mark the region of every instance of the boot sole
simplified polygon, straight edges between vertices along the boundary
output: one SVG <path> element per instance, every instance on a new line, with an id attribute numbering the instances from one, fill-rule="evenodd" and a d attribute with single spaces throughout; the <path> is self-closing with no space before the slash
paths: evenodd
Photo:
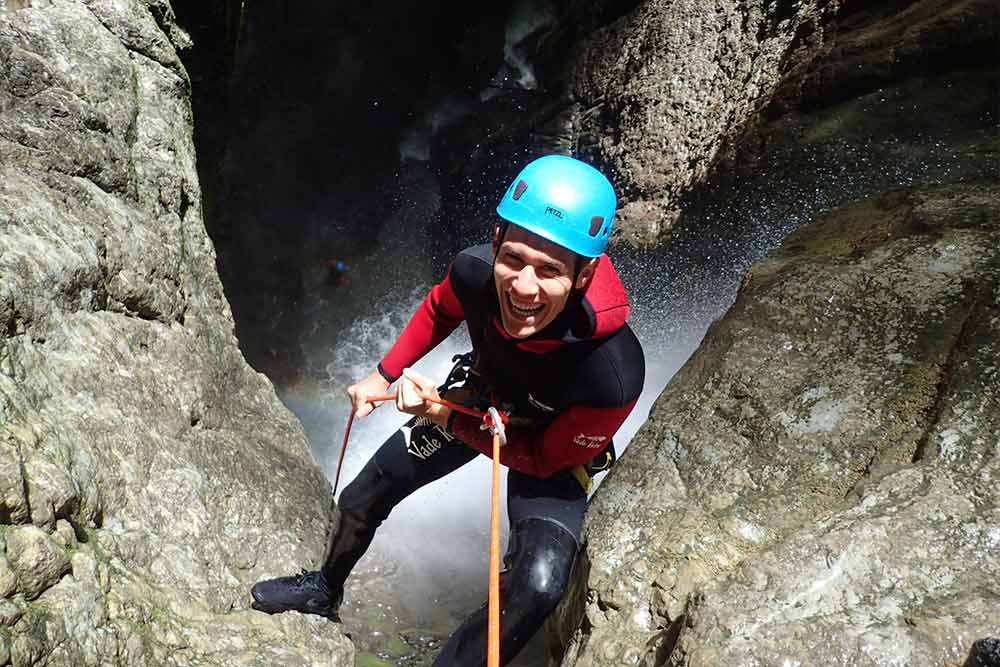
<path id="1" fill-rule="evenodd" d="M 252 609 L 269 614 L 277 614 L 292 611 L 300 613 L 320 616 L 337 623 L 341 622 L 340 616 L 338 611 L 330 610 L 305 610 L 296 608 L 284 607 L 268 604 L 267 602 L 260 600 L 254 594 L 254 599 L 251 605 Z"/>

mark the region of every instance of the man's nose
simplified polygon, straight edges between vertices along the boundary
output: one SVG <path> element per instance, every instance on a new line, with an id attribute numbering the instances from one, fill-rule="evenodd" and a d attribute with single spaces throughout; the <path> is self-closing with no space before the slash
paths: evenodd
<path id="1" fill-rule="evenodd" d="M 532 266 L 526 264 L 517 274 L 512 287 L 520 294 L 532 296 L 537 292 L 538 287 L 537 277 Z"/>

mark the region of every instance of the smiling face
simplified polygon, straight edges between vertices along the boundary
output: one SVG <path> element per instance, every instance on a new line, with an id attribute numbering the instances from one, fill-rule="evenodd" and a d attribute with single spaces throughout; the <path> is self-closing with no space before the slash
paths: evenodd
<path id="1" fill-rule="evenodd" d="M 499 300 L 502 323 L 508 334 L 515 338 L 526 338 L 543 329 L 562 312 L 574 286 L 573 276 L 577 256 L 571 251 L 511 224 L 498 244 L 495 240 L 494 280 Z M 597 260 L 590 260 L 585 264 L 576 280 L 576 287 L 583 290 L 592 276 Z"/>

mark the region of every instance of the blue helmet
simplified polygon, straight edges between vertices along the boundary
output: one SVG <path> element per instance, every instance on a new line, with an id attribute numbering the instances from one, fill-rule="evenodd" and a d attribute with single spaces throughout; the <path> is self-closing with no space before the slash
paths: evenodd
<path id="1" fill-rule="evenodd" d="M 584 257 L 598 257 L 603 253 L 608 242 L 617 205 L 617 199 L 612 186 L 606 177 L 590 165 L 570 157 L 561 155 L 549 155 L 537 159 L 528 164 L 514 180 L 498 205 L 497 212 L 504 219 Z"/>

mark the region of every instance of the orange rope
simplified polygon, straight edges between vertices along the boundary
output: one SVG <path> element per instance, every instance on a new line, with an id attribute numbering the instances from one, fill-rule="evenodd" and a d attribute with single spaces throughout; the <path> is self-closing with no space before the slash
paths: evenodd
<path id="1" fill-rule="evenodd" d="M 346 453 L 347 445 L 355 415 L 355 411 L 352 409 L 350 413 L 343 441 L 341 452 L 339 456 L 338 464 L 333 487 L 333 495 L 336 496 L 338 486 L 343 462 Z"/>
<path id="2" fill-rule="evenodd" d="M 482 419 L 490 426 L 493 433 L 490 560 L 489 568 L 488 625 L 488 656 L 487 667 L 500 667 L 500 605 L 499 586 L 500 552 L 500 448 L 506 422 L 506 414 L 491 408 L 491 412 L 498 415 L 501 423 L 496 425 L 491 414 L 481 412 L 441 398 L 434 398 L 419 392 L 420 397 L 424 400 L 440 404 L 467 415 Z M 333 494 L 336 495 L 342 466 L 355 414 L 352 408 L 345 433 L 333 487 Z M 395 394 L 370 397 L 367 402 L 383 402 L 397 399 Z"/>
<path id="3" fill-rule="evenodd" d="M 493 441 L 492 488 L 491 519 L 491 531 L 489 577 L 488 618 L 488 658 L 487 667 L 500 667 L 500 615 L 499 580 L 500 558 L 500 445 L 501 436 L 498 432 L 494 432 Z"/>

